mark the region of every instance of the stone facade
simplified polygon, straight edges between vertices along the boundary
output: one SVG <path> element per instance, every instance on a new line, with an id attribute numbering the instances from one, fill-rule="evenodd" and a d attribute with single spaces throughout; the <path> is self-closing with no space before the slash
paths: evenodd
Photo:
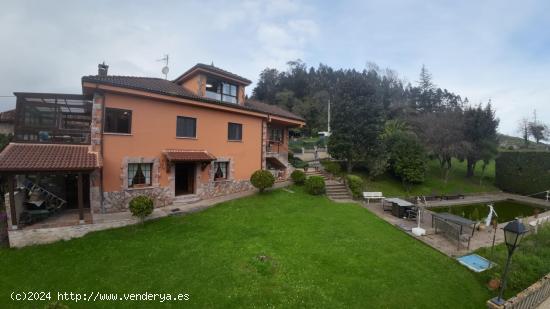
<path id="1" fill-rule="evenodd" d="M 153 199 L 155 208 L 162 207 L 172 204 L 174 199 L 173 191 L 166 187 L 146 187 L 148 188 L 128 189 L 115 192 L 104 192 L 103 197 L 103 208 L 101 213 L 113 213 L 119 212 L 128 211 L 128 205 L 132 198 L 143 195 L 151 197 Z M 94 209 L 93 213 L 100 213 Z"/>
<path id="2" fill-rule="evenodd" d="M 197 190 L 197 194 L 200 198 L 205 199 L 212 198 L 235 193 L 246 191 L 253 190 L 254 188 L 251 183 L 247 180 L 225 180 L 221 181 L 209 181 L 208 183 L 202 184 L 200 186 Z"/>
<path id="3" fill-rule="evenodd" d="M 264 169 L 264 171 L 267 167 L 266 162 L 266 156 L 268 140 L 268 133 L 267 124 L 265 120 L 262 120 L 262 143 L 261 147 L 262 147 L 261 153 L 262 169 Z"/>

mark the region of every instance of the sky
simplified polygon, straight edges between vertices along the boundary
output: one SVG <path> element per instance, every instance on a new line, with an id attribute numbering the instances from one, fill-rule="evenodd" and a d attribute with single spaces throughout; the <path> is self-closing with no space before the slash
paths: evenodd
<path id="1" fill-rule="evenodd" d="M 168 78 L 174 78 L 198 62 L 209 63 L 256 81 L 260 72 L 267 67 L 285 70 L 287 61 L 299 59 L 314 67 L 321 63 L 337 68 L 365 69 L 369 61 L 394 70 L 406 81 L 415 83 L 423 63 L 429 69 L 436 85 L 466 97 L 474 104 L 492 102 L 500 120 L 499 132 L 516 136 L 519 119 L 532 116 L 535 109 L 539 120 L 550 124 L 550 17 L 550 1 L 446 1 L 391 1 L 292 1 L 288 0 L 250 1 L 14 1 L 0 0 L 0 111 L 14 108 L 15 100 L 11 96 L 15 91 L 81 93 L 80 77 L 97 73 L 97 64 L 104 61 L 110 66 L 108 74 L 160 77 L 163 63 L 157 60 L 169 53 L 170 58 Z M 251 93 L 253 85 L 247 88 L 247 93 Z"/>

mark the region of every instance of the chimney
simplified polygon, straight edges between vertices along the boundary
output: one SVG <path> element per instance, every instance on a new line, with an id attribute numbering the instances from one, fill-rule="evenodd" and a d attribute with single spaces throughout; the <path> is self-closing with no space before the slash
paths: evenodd
<path id="1" fill-rule="evenodd" d="M 104 63 L 106 62 L 104 62 L 98 65 L 98 75 L 101 76 L 107 76 L 109 66 Z"/>

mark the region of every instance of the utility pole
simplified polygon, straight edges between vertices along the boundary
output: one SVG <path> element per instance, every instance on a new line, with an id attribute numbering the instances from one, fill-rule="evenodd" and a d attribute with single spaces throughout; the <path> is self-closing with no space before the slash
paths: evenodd
<path id="1" fill-rule="evenodd" d="M 327 131 L 329 134 L 330 136 L 331 130 L 330 126 L 331 116 L 331 102 L 329 97 L 328 102 L 328 127 Z"/>

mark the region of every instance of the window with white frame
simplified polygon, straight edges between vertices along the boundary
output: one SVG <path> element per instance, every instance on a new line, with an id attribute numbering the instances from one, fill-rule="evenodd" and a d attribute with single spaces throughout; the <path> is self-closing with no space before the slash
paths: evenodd
<path id="1" fill-rule="evenodd" d="M 136 187 L 151 186 L 152 184 L 151 176 L 153 163 L 128 163 L 128 187 L 133 188 L 131 187 Z"/>
<path id="2" fill-rule="evenodd" d="M 226 162 L 214 162 L 213 169 L 214 167 L 214 180 L 224 180 L 228 179 L 229 166 L 229 162 L 225 161 Z"/>

